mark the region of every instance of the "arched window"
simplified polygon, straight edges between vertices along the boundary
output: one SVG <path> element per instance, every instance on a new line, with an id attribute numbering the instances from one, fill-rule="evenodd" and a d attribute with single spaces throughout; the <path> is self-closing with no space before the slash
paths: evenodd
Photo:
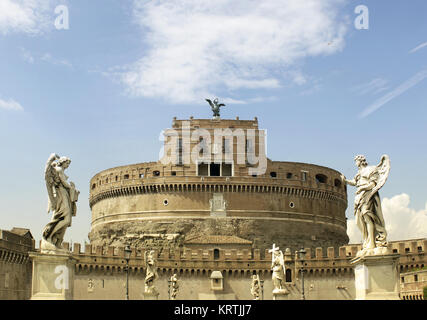
<path id="1" fill-rule="evenodd" d="M 337 179 L 335 179 L 334 182 L 334 186 L 339 188 L 340 186 L 341 188 L 341 180 Z"/>
<path id="2" fill-rule="evenodd" d="M 315 177 L 317 182 L 320 183 L 327 183 L 327 176 L 326 176 L 322 174 L 317 174 Z"/>
<path id="3" fill-rule="evenodd" d="M 219 249 L 214 249 L 214 260 L 218 260 L 219 259 L 220 255 Z"/>

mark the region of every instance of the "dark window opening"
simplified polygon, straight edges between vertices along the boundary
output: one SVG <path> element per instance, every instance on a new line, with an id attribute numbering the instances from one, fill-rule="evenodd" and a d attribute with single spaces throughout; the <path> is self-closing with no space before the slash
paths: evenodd
<path id="1" fill-rule="evenodd" d="M 212 163 L 211 165 L 210 163 L 210 176 L 220 176 L 220 164 L 216 164 Z"/>
<path id="2" fill-rule="evenodd" d="M 334 182 L 334 186 L 339 188 L 340 186 L 341 188 L 341 180 L 337 179 L 335 179 Z"/>
<path id="3" fill-rule="evenodd" d="M 118 181 L 118 176 L 115 176 L 115 181 Z"/>
<path id="4" fill-rule="evenodd" d="M 179 138 L 177 141 L 177 153 L 176 151 L 177 156 L 177 160 L 176 164 L 178 165 L 182 165 L 183 163 L 183 149 L 182 138 Z"/>
<path id="5" fill-rule="evenodd" d="M 421 252 L 422 251 L 422 247 L 420 246 L 417 247 L 418 252 Z"/>
<path id="6" fill-rule="evenodd" d="M 144 174 L 140 173 L 142 174 L 139 174 L 139 178 L 144 178 Z"/>
<path id="7" fill-rule="evenodd" d="M 406 253 L 410 252 L 410 248 L 405 248 L 405 253 Z"/>
<path id="8" fill-rule="evenodd" d="M 398 250 L 397 249 L 393 249 L 393 253 L 398 253 Z"/>
<path id="9" fill-rule="evenodd" d="M 201 176 L 208 176 L 208 164 L 202 163 L 198 165 L 198 175 Z"/>
<path id="10" fill-rule="evenodd" d="M 214 260 L 218 260 L 220 256 L 219 249 L 214 249 Z"/>
<path id="11" fill-rule="evenodd" d="M 222 164 L 222 176 L 232 176 L 232 165 L 230 164 Z"/>
<path id="12" fill-rule="evenodd" d="M 277 177 L 277 173 L 275 172 L 270 172 L 270 177 L 275 178 Z"/>
<path id="13" fill-rule="evenodd" d="M 172 176 L 176 176 L 176 171 L 172 171 L 171 174 Z"/>
<path id="14" fill-rule="evenodd" d="M 317 174 L 315 177 L 317 182 L 320 183 L 326 183 L 327 181 L 327 177 L 325 175 L 321 174 Z"/>
<path id="15" fill-rule="evenodd" d="M 286 176 L 288 178 L 286 179 L 291 179 L 293 176 L 293 174 L 289 172 L 288 172 Z"/>
<path id="16" fill-rule="evenodd" d="M 153 176 L 160 176 L 160 171 L 156 171 L 158 170 L 154 171 L 153 172 Z"/>
<path id="17" fill-rule="evenodd" d="M 418 280 L 418 276 L 416 273 L 414 276 L 414 281 L 417 282 Z"/>
<path id="18" fill-rule="evenodd" d="M 96 188 L 96 184 L 93 184 L 92 187 L 92 189 L 95 189 Z"/>
<path id="19" fill-rule="evenodd" d="M 125 174 L 127 175 L 124 175 L 124 179 L 129 179 L 129 174 Z"/>
<path id="20" fill-rule="evenodd" d="M 290 269 L 286 269 L 286 282 L 292 282 L 292 271 Z"/>

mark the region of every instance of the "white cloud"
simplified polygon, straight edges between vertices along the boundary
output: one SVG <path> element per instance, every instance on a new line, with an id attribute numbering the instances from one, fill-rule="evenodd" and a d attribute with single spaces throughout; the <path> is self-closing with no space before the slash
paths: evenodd
<path id="1" fill-rule="evenodd" d="M 4 100 L 0 99 L 0 109 L 12 110 L 17 111 L 22 111 L 24 110 L 22 106 L 17 102 L 12 99 L 6 100 Z"/>
<path id="2" fill-rule="evenodd" d="M 35 60 L 31 52 L 23 48 L 21 48 L 21 55 L 24 60 L 25 61 L 29 63 L 33 64 Z"/>
<path id="3" fill-rule="evenodd" d="M 426 69 L 419 72 L 409 79 L 393 90 L 389 92 L 377 100 L 372 104 L 366 108 L 360 115 L 361 119 L 369 115 L 377 110 L 387 103 L 405 92 L 423 80 L 427 77 L 427 69 Z"/>
<path id="4" fill-rule="evenodd" d="M 427 42 L 425 42 L 421 44 L 409 51 L 409 53 L 413 53 L 421 49 L 422 48 L 427 46 Z"/>
<path id="5" fill-rule="evenodd" d="M 68 60 L 64 59 L 60 59 L 54 58 L 50 53 L 46 53 L 42 55 L 40 59 L 43 61 L 50 63 L 54 65 L 64 66 L 72 68 L 72 65 Z"/>
<path id="6" fill-rule="evenodd" d="M 63 66 L 71 68 L 73 67 L 72 63 L 65 59 L 56 58 L 51 55 L 50 53 L 38 54 L 34 54 L 24 48 L 21 48 L 21 55 L 24 61 L 25 61 L 32 64 L 36 62 L 37 61 L 41 61 L 57 66 Z"/>
<path id="7" fill-rule="evenodd" d="M 162 97 L 178 103 L 201 101 L 208 96 L 215 96 L 214 92 L 225 90 L 230 92 L 237 89 L 261 89 L 280 88 L 285 81 L 301 85 L 306 83 L 306 79 L 301 72 L 295 72 L 295 65 L 305 57 L 333 54 L 344 48 L 344 37 L 347 25 L 339 11 L 344 0 L 327 0 L 323 1 L 311 0 L 302 1 L 298 0 L 281 1 L 273 0 L 238 0 L 232 1 L 222 0 L 210 1 L 190 0 L 170 1 L 166 0 L 150 1 L 134 0 L 134 19 L 141 27 L 147 49 L 138 61 L 128 66 L 126 71 L 117 73 L 131 95 L 151 97 Z"/>
<path id="8" fill-rule="evenodd" d="M 427 237 L 427 201 L 424 209 L 418 211 L 410 207 L 410 198 L 408 194 L 403 193 L 390 198 L 384 198 L 382 201 L 382 209 L 388 235 L 387 239 L 390 241 L 403 240 Z M 354 219 L 349 219 L 347 222 L 347 233 L 350 239 L 350 243 L 361 243 L 361 234 Z"/>
<path id="9" fill-rule="evenodd" d="M 389 88 L 388 84 L 388 80 L 381 78 L 374 78 L 374 79 L 367 83 L 362 84 L 354 87 L 353 89 L 352 87 L 352 91 L 356 92 L 361 95 L 370 94 L 376 94 L 386 90 Z"/>
<path id="10" fill-rule="evenodd" d="M 48 28 L 53 27 L 54 11 L 54 4 L 58 2 L 57 0 L 0 0 L 0 34 L 7 34 L 16 32 L 21 33 L 37 34 L 42 32 Z"/>

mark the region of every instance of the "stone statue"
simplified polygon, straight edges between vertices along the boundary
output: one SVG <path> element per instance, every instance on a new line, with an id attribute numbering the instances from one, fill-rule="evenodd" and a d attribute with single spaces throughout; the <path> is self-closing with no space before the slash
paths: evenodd
<path id="1" fill-rule="evenodd" d="M 225 104 L 219 104 L 218 102 L 218 98 L 215 98 L 213 102 L 209 99 L 205 99 L 209 104 L 210 105 L 213 112 L 213 118 L 215 119 L 220 117 L 220 109 L 221 107 L 225 107 Z"/>
<path id="2" fill-rule="evenodd" d="M 48 213 L 52 211 L 52 219 L 44 228 L 42 236 L 41 250 L 45 253 L 53 253 L 57 251 L 65 251 L 62 246 L 63 241 L 66 229 L 71 226 L 72 216 L 76 215 L 77 208 L 76 203 L 78 200 L 79 192 L 75 187 L 74 182 L 67 182 L 68 178 L 64 171 L 69 167 L 71 160 L 66 157 L 60 157 L 56 154 L 51 154 L 48 159 L 45 169 L 45 179 L 48 196 Z"/>
<path id="3" fill-rule="evenodd" d="M 153 294 L 157 293 L 157 291 L 154 285 L 154 280 L 158 279 L 157 268 L 157 263 L 154 250 L 145 251 L 144 258 L 146 266 L 145 288 L 145 293 L 153 293 Z"/>
<path id="4" fill-rule="evenodd" d="M 390 158 L 386 155 L 382 155 L 380 163 L 376 166 L 368 166 L 365 156 L 359 155 L 355 157 L 355 163 L 358 168 L 358 172 L 353 180 L 348 180 L 343 176 L 341 177 L 344 183 L 357 187 L 354 205 L 354 212 L 357 225 L 362 234 L 362 249 L 357 254 L 358 257 L 369 255 L 383 254 L 387 253 L 387 235 L 381 206 L 380 197 L 378 191 L 385 183 L 388 177 L 390 169 Z"/>
<path id="5" fill-rule="evenodd" d="M 252 296 L 253 294 L 254 300 L 259 300 L 260 298 L 260 282 L 259 275 L 254 275 L 252 276 L 251 291 Z"/>
<path id="6" fill-rule="evenodd" d="M 170 294 L 171 300 L 176 300 L 176 296 L 178 292 L 179 287 L 178 282 L 177 276 L 175 273 L 172 277 L 171 275 L 170 281 L 171 285 L 170 290 L 171 290 Z"/>
<path id="7" fill-rule="evenodd" d="M 272 253 L 272 263 L 271 268 L 273 272 L 272 277 L 273 287 L 274 285 L 273 293 L 286 293 L 287 291 L 284 285 L 285 273 L 285 269 L 284 256 L 282 250 L 281 252 L 277 246 L 276 248 L 274 243 L 273 248 L 268 251 Z"/>

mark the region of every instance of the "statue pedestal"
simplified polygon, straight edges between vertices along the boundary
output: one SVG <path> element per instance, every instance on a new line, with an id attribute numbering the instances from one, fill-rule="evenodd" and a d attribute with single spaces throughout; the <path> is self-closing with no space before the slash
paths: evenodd
<path id="1" fill-rule="evenodd" d="M 350 262 L 354 265 L 355 276 L 356 300 L 399 300 L 399 275 L 397 266 L 399 257 L 399 254 L 388 254 L 384 255 L 370 255 L 354 259 Z"/>
<path id="2" fill-rule="evenodd" d="M 158 300 L 159 293 L 157 292 L 144 292 L 143 294 L 144 300 Z"/>
<path id="3" fill-rule="evenodd" d="M 32 261 L 32 291 L 31 300 L 73 300 L 74 273 L 76 260 L 72 255 L 61 251 L 59 254 L 50 254 L 35 252 L 28 253 Z"/>
<path id="4" fill-rule="evenodd" d="M 273 300 L 289 300 L 289 293 L 286 289 L 282 289 L 282 290 L 273 291 Z"/>

